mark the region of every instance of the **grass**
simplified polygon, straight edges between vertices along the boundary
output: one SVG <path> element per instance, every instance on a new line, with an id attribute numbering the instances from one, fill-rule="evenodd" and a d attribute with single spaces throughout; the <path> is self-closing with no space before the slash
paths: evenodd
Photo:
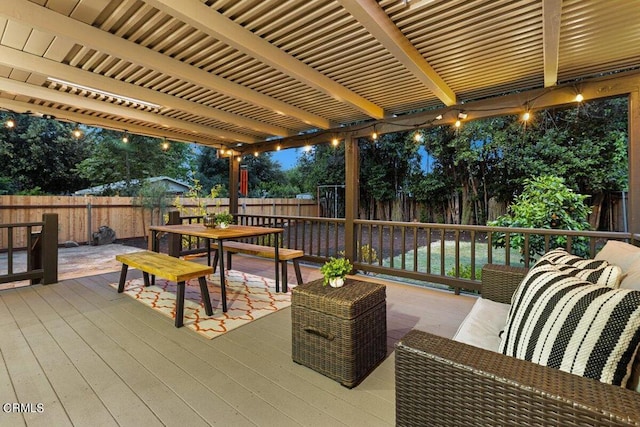
<path id="1" fill-rule="evenodd" d="M 440 242 L 432 243 L 431 248 L 431 265 L 430 274 L 441 275 L 441 258 L 444 257 L 444 275 L 453 276 L 455 265 L 455 241 L 445 241 L 444 252 L 442 254 Z M 488 263 L 488 244 L 475 242 L 476 281 L 479 278 L 482 266 Z M 471 242 L 459 242 L 459 249 L 460 254 L 459 258 L 461 277 L 464 270 L 470 272 L 471 260 Z M 428 248 L 424 246 L 417 249 L 417 272 L 427 273 Z M 383 277 L 423 286 L 431 286 L 447 290 L 449 286 L 418 280 L 393 277 L 382 274 Z M 498 264 L 505 264 L 506 258 L 506 251 L 502 248 L 492 248 L 492 262 Z M 414 250 L 404 253 L 404 270 L 414 271 Z M 510 264 L 516 266 L 523 266 L 520 253 L 516 250 L 512 249 L 510 253 Z M 393 268 L 401 269 L 403 254 L 393 257 Z M 383 266 L 391 267 L 391 258 L 385 258 L 382 262 Z"/>

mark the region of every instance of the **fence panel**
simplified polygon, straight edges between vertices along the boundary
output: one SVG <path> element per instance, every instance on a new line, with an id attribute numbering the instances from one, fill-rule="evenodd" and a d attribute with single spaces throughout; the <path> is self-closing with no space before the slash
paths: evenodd
<path id="1" fill-rule="evenodd" d="M 136 238 L 145 236 L 147 227 L 152 224 L 150 212 L 134 205 L 135 200 L 130 197 L 99 197 L 89 196 L 85 197 L 63 196 L 0 196 L 0 224 L 23 223 L 40 221 L 44 213 L 57 213 L 59 219 L 58 232 L 58 243 L 73 241 L 79 243 L 87 243 L 92 241 L 92 234 L 98 230 L 100 226 L 108 226 L 114 230 L 118 239 Z M 259 215 L 274 214 L 287 216 L 296 215 L 317 216 L 317 206 L 315 201 L 299 199 L 262 199 L 240 198 L 239 203 L 239 213 L 243 213 Z M 201 199 L 202 204 L 211 212 L 228 209 L 229 199 L 222 198 L 218 199 Z M 7 250 L 7 231 L 0 229 L 0 250 Z M 14 248 L 25 248 L 27 243 L 23 236 L 13 242 Z M 183 206 L 197 208 L 197 201 L 181 198 Z M 171 199 L 167 210 L 174 210 Z M 158 217 L 157 212 L 154 216 L 156 223 Z"/>

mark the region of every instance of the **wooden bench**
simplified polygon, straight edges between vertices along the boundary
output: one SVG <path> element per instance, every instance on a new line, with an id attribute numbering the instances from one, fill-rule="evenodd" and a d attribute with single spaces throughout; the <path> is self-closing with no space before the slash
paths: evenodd
<path id="1" fill-rule="evenodd" d="M 271 246 L 267 246 L 233 241 L 223 241 L 223 248 L 227 255 L 227 268 L 231 270 L 231 255 L 234 253 L 239 253 L 271 259 L 275 258 L 275 248 Z M 287 275 L 287 263 L 290 259 L 293 264 L 296 275 L 298 286 L 303 283 L 302 277 L 299 265 L 298 258 L 304 257 L 304 252 L 301 250 L 282 248 L 278 248 L 278 255 L 281 266 L 282 286 L 284 292 L 288 292 Z M 216 270 L 218 262 L 218 256 L 217 245 L 213 243 L 212 248 L 214 254 L 213 269 Z M 279 292 L 279 287 L 276 285 L 276 292 Z"/>
<path id="2" fill-rule="evenodd" d="M 180 328 L 183 324 L 185 288 L 185 282 L 190 279 L 198 278 L 199 284 L 207 315 L 211 316 L 213 313 L 205 276 L 213 273 L 212 267 L 189 261 L 150 251 L 142 251 L 125 254 L 116 255 L 116 260 L 122 263 L 122 268 L 119 282 L 118 293 L 122 293 L 124 289 L 128 267 L 137 268 L 143 272 L 144 286 L 150 286 L 149 275 L 161 277 L 177 283 L 175 326 Z"/>

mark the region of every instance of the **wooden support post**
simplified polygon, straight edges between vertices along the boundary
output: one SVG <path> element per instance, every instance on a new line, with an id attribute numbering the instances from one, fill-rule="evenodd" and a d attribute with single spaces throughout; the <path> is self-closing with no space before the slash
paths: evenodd
<path id="1" fill-rule="evenodd" d="M 357 139 L 352 136 L 348 136 L 345 141 L 345 238 L 345 257 L 353 261 L 357 259 L 357 246 L 354 220 L 357 219 L 359 208 L 359 171 L 360 167 L 359 160 L 359 149 Z"/>
<path id="2" fill-rule="evenodd" d="M 629 172 L 628 215 L 628 224 L 629 230 L 634 236 L 634 240 L 640 240 L 637 235 L 640 235 L 640 94 L 637 89 L 629 93 L 628 106 L 628 150 Z"/>
<path id="3" fill-rule="evenodd" d="M 233 215 L 238 215 L 238 206 L 239 196 L 238 198 L 239 187 L 240 162 L 237 157 L 231 156 L 229 159 L 229 212 Z"/>
<path id="4" fill-rule="evenodd" d="M 42 259 L 43 277 L 42 284 L 46 285 L 58 282 L 58 214 L 46 213 L 42 216 L 44 224 L 41 232 L 42 246 Z"/>

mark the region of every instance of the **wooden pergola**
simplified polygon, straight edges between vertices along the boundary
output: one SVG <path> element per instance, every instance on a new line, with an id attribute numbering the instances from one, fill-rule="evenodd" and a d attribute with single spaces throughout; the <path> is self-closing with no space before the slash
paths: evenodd
<path id="1" fill-rule="evenodd" d="M 0 3 L 0 109 L 19 114 L 27 114 L 215 147 L 233 160 L 248 154 L 323 143 L 339 137 L 346 145 L 346 230 L 356 217 L 358 197 L 358 137 L 452 123 L 464 112 L 466 121 L 574 103 L 578 92 L 586 99 L 629 95 L 630 232 L 640 233 L 639 101 L 640 57 L 636 38 L 640 32 L 640 9 L 634 0 L 599 1 L 593 0 L 438 1 L 434 0 L 156 0 L 13 0 Z M 230 161 L 230 189 L 237 188 L 240 162 Z M 352 236 L 347 236 L 347 254 L 352 253 Z M 232 206 L 237 206 L 237 193 L 230 190 Z"/>

